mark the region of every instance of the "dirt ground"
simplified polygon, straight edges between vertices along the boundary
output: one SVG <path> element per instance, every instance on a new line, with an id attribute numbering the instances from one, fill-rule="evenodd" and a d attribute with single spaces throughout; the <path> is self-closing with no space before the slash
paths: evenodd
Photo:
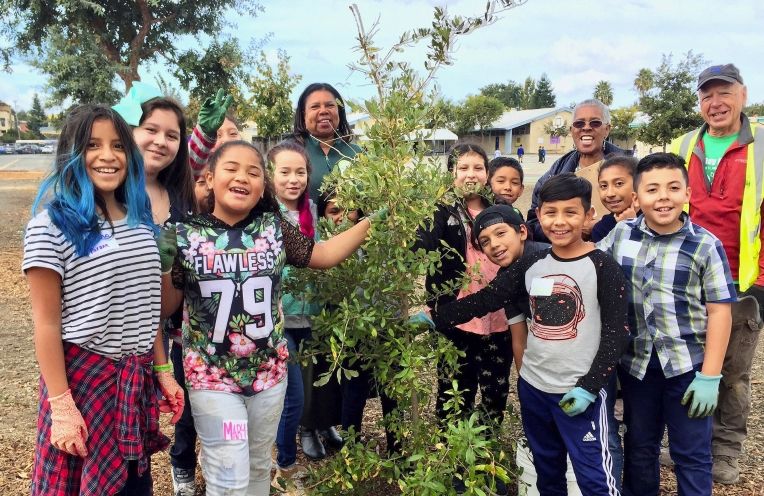
<path id="1" fill-rule="evenodd" d="M 36 420 L 38 372 L 33 349 L 33 327 L 30 312 L 27 287 L 20 271 L 23 229 L 30 216 L 30 207 L 39 182 L 39 175 L 20 172 L 0 172 L 0 271 L 6 275 L 0 279 L 0 347 L 4 358 L 0 363 L 0 485 L 0 496 L 28 494 L 34 447 Z M 764 495 L 764 472 L 760 467 L 764 466 L 764 429 L 762 425 L 762 411 L 764 407 L 764 391 L 761 386 L 764 375 L 764 347 L 759 346 L 753 373 L 753 403 L 749 426 L 749 436 L 745 446 L 746 453 L 741 460 L 742 477 L 739 484 L 732 486 L 715 485 L 713 495 L 742 496 Z M 152 464 L 155 482 L 155 493 L 159 496 L 172 495 L 168 456 L 166 452 L 154 456 Z M 364 429 L 371 435 L 382 437 L 382 432 L 371 425 L 379 413 L 378 402 L 374 401 L 366 416 Z M 675 481 L 671 469 L 662 469 L 663 495 L 676 494 Z M 390 487 L 383 490 L 372 490 L 365 494 L 390 495 Z M 164 420 L 164 431 L 172 436 L 172 427 Z M 514 387 L 509 399 L 516 404 Z M 530 195 L 531 185 L 526 185 L 526 196 Z M 527 201 L 521 201 L 521 209 L 525 210 Z"/>

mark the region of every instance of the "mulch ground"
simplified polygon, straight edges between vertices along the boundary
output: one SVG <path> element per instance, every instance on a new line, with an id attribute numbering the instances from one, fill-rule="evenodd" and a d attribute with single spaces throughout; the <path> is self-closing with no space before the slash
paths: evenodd
<path id="1" fill-rule="evenodd" d="M 29 479 L 34 451 L 36 422 L 38 371 L 34 356 L 32 323 L 28 295 L 28 289 L 20 271 L 23 229 L 30 216 L 30 207 L 39 182 L 39 174 L 0 172 L 0 273 L 5 274 L 0 280 L 0 349 L 4 353 L 0 364 L 0 482 L 0 496 L 29 494 Z M 741 482 L 731 486 L 715 485 L 713 495 L 718 496 L 764 496 L 764 430 L 763 426 L 764 394 L 762 383 L 764 377 L 764 351 L 759 346 L 753 371 L 753 402 L 749 425 L 749 436 L 745 444 L 745 454 L 741 460 Z M 154 456 L 152 465 L 155 482 L 155 493 L 159 496 L 172 495 L 168 454 L 164 452 Z M 385 433 L 375 425 L 380 413 L 379 402 L 372 400 L 363 421 L 365 434 L 383 440 Z M 662 468 L 662 495 L 668 495 L 677 493 L 672 469 Z M 362 494 L 388 496 L 396 493 L 393 487 L 380 481 L 365 488 Z M 508 439 L 517 439 L 519 425 L 516 419 L 506 427 Z M 516 394 L 513 388 L 509 398 L 517 410 Z M 172 436 L 172 427 L 164 419 L 164 431 Z M 526 188 L 526 196 L 530 195 L 532 188 L 529 184 Z"/>

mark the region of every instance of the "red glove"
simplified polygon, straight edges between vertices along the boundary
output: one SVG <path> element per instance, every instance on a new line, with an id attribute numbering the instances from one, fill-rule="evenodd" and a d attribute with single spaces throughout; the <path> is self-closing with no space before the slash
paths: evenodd
<path id="1" fill-rule="evenodd" d="M 161 412 L 166 413 L 174 413 L 171 422 L 173 424 L 177 423 L 181 416 L 183 411 L 185 402 L 184 393 L 182 389 L 175 380 L 171 372 L 157 372 L 156 374 L 160 389 L 165 399 L 159 400 L 159 407 Z"/>
<path id="2" fill-rule="evenodd" d="M 85 444 L 88 437 L 88 431 L 84 420 L 80 412 L 74 402 L 70 390 L 68 390 L 62 394 L 48 399 L 51 410 L 51 443 L 55 448 L 75 456 L 86 457 L 88 454 Z"/>

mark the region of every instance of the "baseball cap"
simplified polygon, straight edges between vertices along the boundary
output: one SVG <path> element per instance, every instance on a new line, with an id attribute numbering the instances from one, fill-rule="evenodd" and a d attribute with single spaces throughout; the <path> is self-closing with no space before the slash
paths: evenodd
<path id="1" fill-rule="evenodd" d="M 473 236 L 477 239 L 483 229 L 498 223 L 506 223 L 518 227 L 524 224 L 522 217 L 514 208 L 508 205 L 499 204 L 488 207 L 479 213 L 476 217 L 473 224 Z"/>
<path id="2" fill-rule="evenodd" d="M 707 68 L 698 76 L 697 90 L 700 90 L 703 85 L 712 80 L 719 80 L 731 83 L 737 82 L 744 85 L 743 80 L 737 67 L 733 64 L 725 64 L 723 65 L 715 65 Z"/>

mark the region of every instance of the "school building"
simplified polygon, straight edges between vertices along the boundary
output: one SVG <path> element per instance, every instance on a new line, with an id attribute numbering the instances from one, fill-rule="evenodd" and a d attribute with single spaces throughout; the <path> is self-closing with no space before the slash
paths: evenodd
<path id="1" fill-rule="evenodd" d="M 573 140 L 569 135 L 565 137 L 551 136 L 544 127 L 551 126 L 568 130 L 572 121 L 572 109 L 568 107 L 547 108 L 520 110 L 513 109 L 503 113 L 489 128 L 481 130 L 477 129 L 459 137 L 463 140 L 480 144 L 490 156 L 494 150 L 498 149 L 505 155 L 516 154 L 518 147 L 522 145 L 526 154 L 535 154 L 540 146 L 544 146 L 548 154 L 561 154 L 573 149 Z"/>
<path id="2" fill-rule="evenodd" d="M 11 106 L 1 101 L 0 102 L 0 134 L 4 134 L 8 131 L 14 127 L 13 114 Z"/>

